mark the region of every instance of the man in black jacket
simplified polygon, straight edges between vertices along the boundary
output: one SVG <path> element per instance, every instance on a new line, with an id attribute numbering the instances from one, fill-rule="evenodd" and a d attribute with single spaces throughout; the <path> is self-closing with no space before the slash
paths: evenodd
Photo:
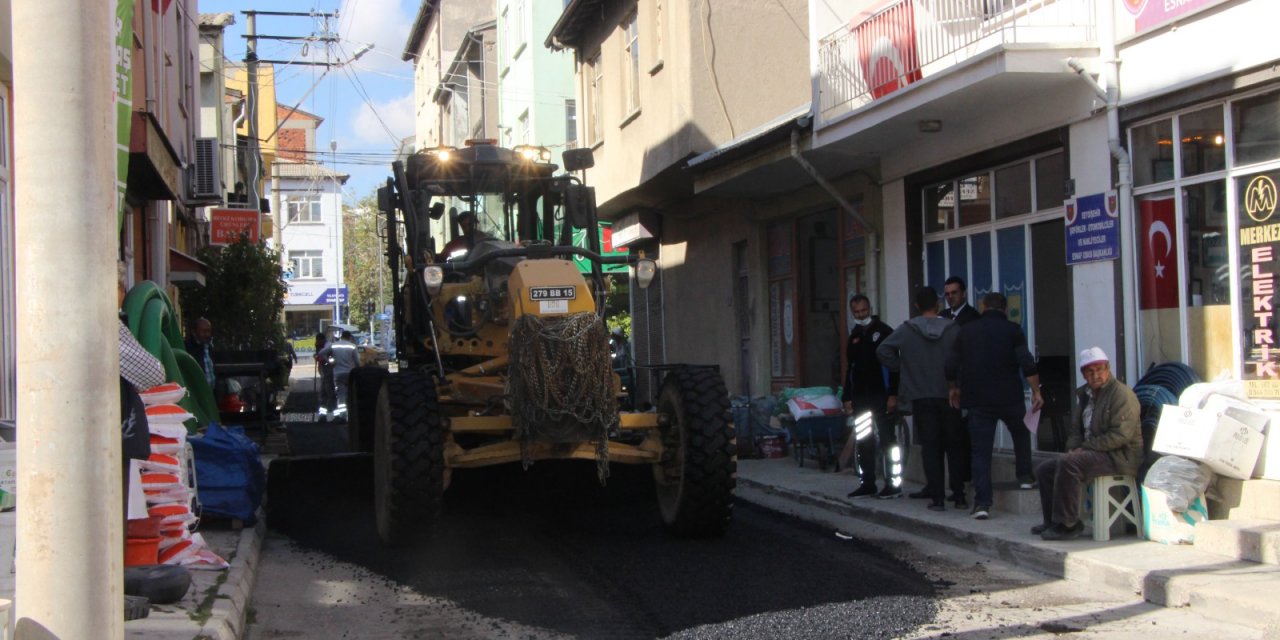
<path id="1" fill-rule="evenodd" d="M 992 291 L 983 297 L 984 311 L 979 319 L 962 326 L 954 348 L 945 365 L 951 406 L 969 410 L 968 423 L 971 440 L 971 468 L 975 493 L 972 517 L 983 520 L 988 518 L 993 499 L 991 481 L 991 461 L 997 422 L 1004 421 L 1014 441 L 1017 477 L 1025 488 L 1034 488 L 1036 478 L 1032 475 L 1030 432 L 1024 423 L 1026 411 L 1022 381 L 1024 376 L 1032 392 L 1032 410 L 1039 410 L 1043 405 L 1038 373 L 1021 327 L 1007 319 L 1005 296 Z"/>
<path id="2" fill-rule="evenodd" d="M 955 321 L 960 325 L 964 325 L 980 317 L 979 312 L 967 303 L 967 287 L 964 279 L 957 276 L 952 276 L 945 280 L 943 294 L 946 308 L 938 316 Z"/>
<path id="3" fill-rule="evenodd" d="M 850 308 L 854 322 L 846 347 L 848 365 L 842 393 L 844 413 L 855 417 L 855 431 L 848 436 L 856 441 L 857 458 L 862 484 L 849 497 L 875 495 L 882 499 L 901 497 L 901 474 L 893 474 L 886 479 L 885 488 L 876 494 L 876 469 L 880 455 L 895 445 L 894 426 L 887 415 L 896 412 L 897 374 L 888 372 L 877 358 L 876 349 L 893 331 L 891 327 L 873 315 L 869 300 L 865 295 L 857 294 L 850 299 Z M 879 452 L 873 430 L 879 433 Z"/>

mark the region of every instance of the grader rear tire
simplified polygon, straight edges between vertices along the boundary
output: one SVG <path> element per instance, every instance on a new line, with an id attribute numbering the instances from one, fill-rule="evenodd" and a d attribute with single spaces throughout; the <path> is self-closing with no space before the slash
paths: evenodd
<path id="1" fill-rule="evenodd" d="M 374 426 L 378 395 L 385 379 L 389 372 L 385 369 L 375 366 L 362 366 L 351 370 L 347 402 L 348 411 L 349 451 L 367 453 L 372 452 Z"/>
<path id="2" fill-rule="evenodd" d="M 374 425 L 374 492 L 377 527 L 380 538 L 388 545 L 402 545 L 423 538 L 440 513 L 446 481 L 444 453 L 445 438 L 434 381 L 429 375 L 417 372 L 389 373 L 378 396 Z"/>
<path id="3" fill-rule="evenodd" d="M 669 424 L 661 433 L 664 449 L 662 459 L 654 467 L 658 501 L 664 524 L 672 534 L 689 537 L 718 537 L 724 535 L 732 515 L 737 463 L 734 427 L 728 419 L 729 407 L 726 389 L 720 374 L 712 369 L 686 368 L 672 371 L 665 379 L 657 404 L 658 411 L 670 417 Z"/>

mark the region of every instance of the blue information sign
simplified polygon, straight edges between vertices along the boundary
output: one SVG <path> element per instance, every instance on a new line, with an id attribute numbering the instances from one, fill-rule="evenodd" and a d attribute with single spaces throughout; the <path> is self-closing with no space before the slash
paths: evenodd
<path id="1" fill-rule="evenodd" d="M 1066 203 L 1066 264 L 1071 265 L 1103 260 L 1115 259 L 1119 257 L 1118 207 L 1115 192 L 1109 192 L 1078 197 Z"/>

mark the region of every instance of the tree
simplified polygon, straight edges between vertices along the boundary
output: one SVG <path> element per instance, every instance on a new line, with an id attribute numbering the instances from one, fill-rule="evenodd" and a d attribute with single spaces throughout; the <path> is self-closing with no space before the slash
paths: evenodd
<path id="1" fill-rule="evenodd" d="M 279 321 L 287 288 L 282 279 L 279 254 L 267 248 L 263 242 L 251 243 L 243 236 L 236 242 L 226 246 L 210 246 L 202 249 L 197 256 L 208 266 L 205 287 L 184 289 L 181 295 L 183 319 L 186 327 L 190 327 L 196 318 L 205 317 L 212 323 L 215 334 L 214 344 L 220 349 L 247 350 L 278 348 L 284 341 L 284 327 Z"/>
<path id="2" fill-rule="evenodd" d="M 391 301 L 390 279 L 386 271 L 384 236 L 379 230 L 384 221 L 378 212 L 376 191 L 359 200 L 343 219 L 344 248 L 344 280 L 348 286 L 349 322 L 361 327 L 368 327 L 372 318 L 368 311 L 372 302 L 375 317 Z"/>

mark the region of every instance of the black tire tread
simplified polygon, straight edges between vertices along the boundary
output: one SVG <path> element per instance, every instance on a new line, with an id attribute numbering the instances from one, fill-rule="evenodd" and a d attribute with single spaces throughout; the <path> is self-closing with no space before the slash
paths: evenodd
<path id="1" fill-rule="evenodd" d="M 690 367 L 673 370 L 665 379 L 663 397 L 669 393 L 676 394 L 680 407 L 675 408 L 684 425 L 685 447 L 684 485 L 674 518 L 664 523 L 668 530 L 677 535 L 689 537 L 720 537 L 726 532 L 732 516 L 737 465 L 735 430 L 729 418 L 728 395 L 722 378 L 718 372 L 711 369 Z"/>
<path id="2" fill-rule="evenodd" d="M 379 416 L 374 429 L 385 429 L 387 455 L 378 455 L 383 446 L 375 442 L 375 476 L 380 482 L 382 475 L 377 470 L 378 464 L 390 464 L 389 485 L 381 488 L 385 499 L 375 500 L 379 523 L 379 533 L 386 544 L 401 545 L 422 538 L 440 513 L 444 490 L 444 434 L 434 382 L 430 376 L 419 372 L 410 371 L 388 374 L 380 396 L 379 410 L 382 406 L 381 394 L 386 394 L 389 416 Z"/>

